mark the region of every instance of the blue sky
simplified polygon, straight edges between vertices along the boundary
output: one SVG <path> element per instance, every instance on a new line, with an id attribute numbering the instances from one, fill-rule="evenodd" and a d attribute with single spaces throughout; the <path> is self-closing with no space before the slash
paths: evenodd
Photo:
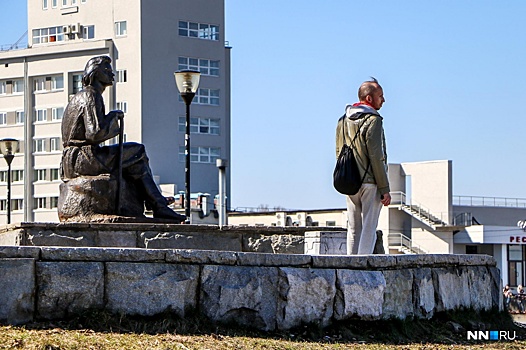
<path id="1" fill-rule="evenodd" d="M 358 85 L 373 75 L 384 87 L 386 102 L 382 110 L 390 163 L 449 159 L 453 161 L 453 194 L 462 195 L 526 198 L 524 149 L 526 124 L 523 116 L 526 75 L 524 65 L 526 50 L 524 17 L 526 2 L 517 0 L 504 2 L 481 0 L 401 1 L 307 0 L 226 0 L 226 38 L 232 47 L 232 207 L 256 207 L 261 204 L 303 209 L 344 207 L 345 199 L 332 188 L 332 173 L 335 161 L 334 137 L 336 121 L 343 113 L 345 104 L 355 102 Z M 25 1 L 2 1 L 0 44 L 13 43 L 26 31 Z"/>

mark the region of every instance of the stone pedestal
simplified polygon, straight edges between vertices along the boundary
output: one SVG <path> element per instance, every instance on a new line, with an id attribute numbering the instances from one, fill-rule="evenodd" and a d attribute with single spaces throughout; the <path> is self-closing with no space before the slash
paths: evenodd
<path id="1" fill-rule="evenodd" d="M 60 222 L 89 222 L 98 217 L 103 216 L 109 216 L 118 214 L 115 206 L 117 193 L 117 180 L 109 175 L 100 175 L 98 176 L 82 176 L 65 182 L 60 185 L 60 194 L 58 206 L 58 214 Z M 133 217 L 144 217 L 144 204 L 133 185 L 123 181 L 121 200 L 121 211 L 120 216 Z"/>

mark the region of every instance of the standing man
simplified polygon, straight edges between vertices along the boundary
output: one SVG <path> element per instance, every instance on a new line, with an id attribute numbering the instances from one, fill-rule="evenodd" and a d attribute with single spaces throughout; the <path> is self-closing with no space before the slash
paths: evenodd
<path id="1" fill-rule="evenodd" d="M 358 165 L 360 176 L 364 180 L 357 194 L 347 196 L 348 227 L 347 242 L 347 254 L 372 254 L 376 240 L 376 230 L 382 205 L 389 206 L 391 199 L 387 171 L 387 157 L 382 118 L 378 112 L 385 101 L 382 88 L 374 77 L 362 83 L 358 91 L 359 102 L 352 105 L 347 105 L 345 115 L 339 119 L 336 132 L 336 155 L 337 158 L 344 143 L 343 130 L 347 133 L 345 140 L 351 140 L 358 134 L 352 145 Z"/>

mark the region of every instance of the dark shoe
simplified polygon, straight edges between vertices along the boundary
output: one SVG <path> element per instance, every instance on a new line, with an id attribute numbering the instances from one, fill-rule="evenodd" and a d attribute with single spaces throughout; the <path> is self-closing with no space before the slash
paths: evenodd
<path id="1" fill-rule="evenodd" d="M 161 207 L 153 211 L 153 217 L 156 218 L 167 219 L 172 220 L 178 223 L 184 222 L 186 220 L 186 216 L 184 215 L 179 214 L 167 207 Z"/>

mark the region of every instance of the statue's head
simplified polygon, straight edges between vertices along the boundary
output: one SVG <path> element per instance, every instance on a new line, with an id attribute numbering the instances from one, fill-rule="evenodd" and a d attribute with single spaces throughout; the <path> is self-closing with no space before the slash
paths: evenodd
<path id="1" fill-rule="evenodd" d="M 83 75 L 82 80 L 83 86 L 87 86 L 92 85 L 99 72 L 105 75 L 103 79 L 109 81 L 101 82 L 104 85 L 112 85 L 114 75 L 111 66 L 112 59 L 108 56 L 98 56 L 91 58 L 87 63 Z M 100 80 L 100 74 L 99 77 Z"/>

